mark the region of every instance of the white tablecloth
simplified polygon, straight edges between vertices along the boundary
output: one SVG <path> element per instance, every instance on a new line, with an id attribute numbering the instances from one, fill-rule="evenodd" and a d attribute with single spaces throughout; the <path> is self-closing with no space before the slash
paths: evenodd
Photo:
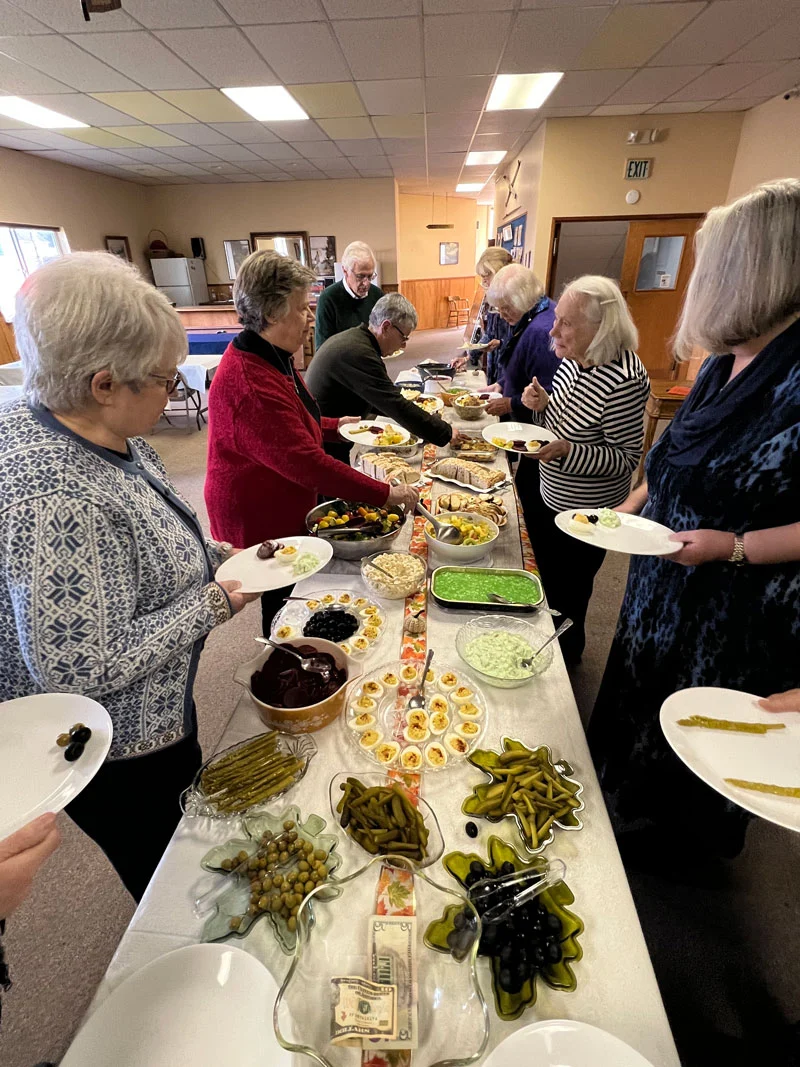
<path id="1" fill-rule="evenodd" d="M 0 365 L 0 385 L 4 386 L 17 385 L 22 385 L 23 381 L 23 373 L 21 360 Z"/>

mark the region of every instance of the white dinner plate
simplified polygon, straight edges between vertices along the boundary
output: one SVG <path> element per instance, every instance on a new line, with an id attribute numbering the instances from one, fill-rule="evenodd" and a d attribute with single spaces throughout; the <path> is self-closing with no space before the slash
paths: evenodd
<path id="1" fill-rule="evenodd" d="M 294 585 L 296 581 L 312 576 L 324 567 L 333 555 L 332 545 L 326 539 L 308 536 L 293 536 L 277 539 L 285 546 L 295 546 L 298 550 L 298 558 L 305 553 L 311 553 L 318 557 L 318 565 L 311 570 L 299 575 L 294 574 L 292 566 L 278 562 L 275 558 L 264 560 L 257 558 L 258 545 L 251 546 L 230 557 L 216 571 L 215 580 L 219 582 L 231 580 L 241 582 L 241 592 L 263 592 Z"/>
<path id="2" fill-rule="evenodd" d="M 565 1067 L 653 1067 L 646 1059 L 618 1038 L 592 1025 L 571 1020 L 546 1020 L 525 1027 L 510 1035 L 493 1051 L 484 1063 L 484 1067 Z"/>
<path id="3" fill-rule="evenodd" d="M 501 438 L 509 441 L 514 440 L 530 441 L 535 440 L 550 442 L 557 440 L 556 434 L 549 430 L 542 427 L 530 424 L 522 424 L 515 422 L 499 422 L 482 428 L 482 436 L 488 443 L 494 443 L 494 438 Z M 509 446 L 499 446 L 505 451 L 528 455 L 534 454 L 525 449 L 520 449 Z"/>
<path id="4" fill-rule="evenodd" d="M 681 547 L 680 543 L 670 540 L 672 531 L 661 524 L 637 515 L 618 513 L 622 525 L 614 529 L 609 529 L 597 523 L 591 526 L 592 533 L 586 534 L 576 534 L 569 527 L 569 523 L 574 513 L 578 511 L 588 516 L 599 514 L 599 510 L 590 508 L 572 508 L 555 515 L 555 523 L 561 531 L 587 544 L 592 544 L 601 549 L 636 555 L 666 556 L 677 552 Z"/>
<path id="5" fill-rule="evenodd" d="M 708 785 L 733 802 L 756 815 L 789 829 L 800 832 L 800 799 L 779 796 L 738 788 L 726 782 L 726 777 L 781 786 L 800 787 L 800 713 L 775 714 L 760 708 L 754 695 L 724 688 L 698 687 L 678 691 L 667 698 L 660 710 L 660 724 L 667 741 L 686 766 Z M 696 714 L 726 720 L 786 724 L 785 729 L 756 734 L 679 726 L 676 721 Z"/>
<path id="6" fill-rule="evenodd" d="M 151 962 L 121 983 L 87 1020 L 61 1062 L 61 1067 L 216 1067 L 229 1064 L 238 1067 L 289 1067 L 292 1055 L 280 1047 L 274 1035 L 272 1016 L 278 986 L 268 970 L 257 959 L 240 949 L 224 944 L 197 944 L 172 951 Z"/>
<path id="7" fill-rule="evenodd" d="M 396 433 L 402 435 L 402 440 L 397 444 L 404 444 L 409 441 L 410 433 L 395 421 L 382 416 L 369 419 L 360 420 L 358 423 L 348 424 L 339 429 L 339 434 L 352 443 L 367 446 L 379 435 L 370 433 L 357 433 L 359 429 L 366 427 L 391 425 Z"/>
<path id="8" fill-rule="evenodd" d="M 98 702 L 77 694 L 40 694 L 0 703 L 0 841 L 43 813 L 60 811 L 82 791 L 95 775 L 106 758 L 112 739 L 112 723 L 107 711 Z M 93 731 L 78 761 L 66 762 L 63 750 L 56 745 L 56 738 L 80 721 Z"/>
<path id="9" fill-rule="evenodd" d="M 428 394 L 424 394 L 414 400 L 413 403 L 429 414 L 437 414 L 443 410 L 444 406 L 443 400 L 438 396 Z M 423 403 L 426 405 L 424 408 Z"/>

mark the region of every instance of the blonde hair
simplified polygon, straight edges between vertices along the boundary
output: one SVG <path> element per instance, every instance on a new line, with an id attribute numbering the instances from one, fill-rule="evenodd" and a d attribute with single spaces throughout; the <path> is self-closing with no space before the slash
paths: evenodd
<path id="1" fill-rule="evenodd" d="M 493 246 L 488 248 L 482 253 L 477 262 L 475 268 L 476 274 L 482 277 L 489 275 L 493 275 L 513 261 L 511 254 L 501 246 Z"/>
<path id="2" fill-rule="evenodd" d="M 542 284 L 533 271 L 517 263 L 511 263 L 495 273 L 487 293 L 487 299 L 496 306 L 500 302 L 510 305 L 522 316 L 534 306 L 544 292 Z"/>
<path id="3" fill-rule="evenodd" d="M 730 205 L 717 207 L 709 212 L 696 236 L 696 261 L 687 289 L 674 342 L 675 353 L 679 359 L 688 359 L 696 345 L 712 353 L 725 354 L 733 347 L 768 333 L 800 309 L 800 179 L 789 178 L 762 184 Z"/>
<path id="4" fill-rule="evenodd" d="M 586 366 L 599 366 L 609 363 L 623 351 L 635 351 L 638 344 L 638 333 L 623 295 L 617 284 L 611 279 L 604 276 L 584 275 L 566 284 L 561 296 L 571 295 L 578 298 L 581 310 L 589 322 L 598 323 L 598 328 L 581 362 Z"/>

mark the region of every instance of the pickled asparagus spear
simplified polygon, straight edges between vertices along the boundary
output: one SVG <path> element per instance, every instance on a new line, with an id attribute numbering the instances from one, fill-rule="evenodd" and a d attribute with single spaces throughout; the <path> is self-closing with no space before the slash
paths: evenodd
<path id="1" fill-rule="evenodd" d="M 763 793 L 800 799 L 800 787 L 789 787 L 750 781 L 733 778 L 725 778 L 726 782 L 738 788 L 755 791 Z"/>
<path id="2" fill-rule="evenodd" d="M 682 726 L 750 733 L 755 734 L 765 734 L 771 730 L 785 729 L 785 723 L 781 722 L 770 723 L 733 721 L 698 715 L 693 715 L 688 718 L 678 720 L 677 724 Z"/>

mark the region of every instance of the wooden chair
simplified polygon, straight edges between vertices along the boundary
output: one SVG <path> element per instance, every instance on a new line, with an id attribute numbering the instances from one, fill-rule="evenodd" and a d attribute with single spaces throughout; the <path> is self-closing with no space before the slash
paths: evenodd
<path id="1" fill-rule="evenodd" d="M 670 393 L 669 390 L 677 388 L 691 388 L 691 382 L 682 382 L 672 379 L 651 379 L 650 392 L 645 409 L 645 427 L 642 457 L 635 476 L 634 485 L 638 486 L 643 479 L 646 456 L 653 444 L 659 420 L 671 421 L 686 398 L 685 394 Z"/>
<path id="2" fill-rule="evenodd" d="M 447 323 L 447 327 L 456 327 L 465 325 L 469 322 L 470 304 L 469 300 L 465 297 L 457 296 L 447 296 L 449 310 Z"/>

